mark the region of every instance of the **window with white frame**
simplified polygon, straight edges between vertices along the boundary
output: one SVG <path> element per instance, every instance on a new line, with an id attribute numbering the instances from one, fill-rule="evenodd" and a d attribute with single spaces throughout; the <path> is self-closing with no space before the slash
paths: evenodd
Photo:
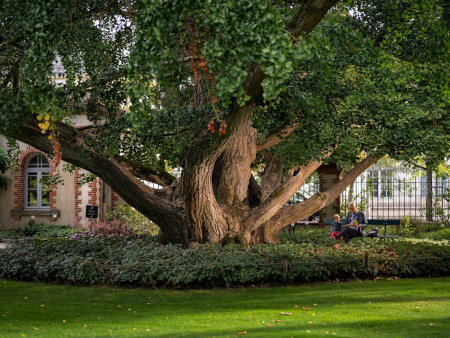
<path id="1" fill-rule="evenodd" d="M 49 182 L 50 174 L 50 167 L 46 158 L 42 154 L 37 154 L 31 157 L 30 157 L 26 164 L 25 171 L 25 208 L 31 208 L 48 209 L 50 206 L 50 186 Z"/>
<path id="2" fill-rule="evenodd" d="M 369 188 L 372 194 L 372 197 L 377 198 L 388 198 L 393 197 L 393 186 L 394 188 L 393 174 L 392 170 L 386 169 L 371 169 L 368 176 L 368 182 Z"/>

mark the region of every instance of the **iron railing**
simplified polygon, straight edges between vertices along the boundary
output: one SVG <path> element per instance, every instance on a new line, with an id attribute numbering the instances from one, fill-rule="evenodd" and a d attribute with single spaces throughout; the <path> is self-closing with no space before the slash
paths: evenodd
<path id="1" fill-rule="evenodd" d="M 368 218 L 375 219 L 400 219 L 406 217 L 422 221 L 435 221 L 448 223 L 450 219 L 450 179 L 433 174 L 430 186 L 425 171 L 416 169 L 384 167 L 374 166 L 358 177 L 341 195 L 341 210 L 344 215 L 347 211 L 348 202 L 352 201 L 356 203 L 361 210 L 365 211 Z M 297 203 L 308 198 L 319 191 L 319 175 L 315 175 L 291 198 L 290 203 Z"/>

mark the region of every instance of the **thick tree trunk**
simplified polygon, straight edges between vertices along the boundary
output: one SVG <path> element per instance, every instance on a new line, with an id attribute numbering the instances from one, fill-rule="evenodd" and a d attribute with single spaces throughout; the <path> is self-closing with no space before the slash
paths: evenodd
<path id="1" fill-rule="evenodd" d="M 182 193 L 185 199 L 185 208 L 190 235 L 190 240 L 195 243 L 221 243 L 233 240 L 246 242 L 249 235 L 242 232 L 241 222 L 243 210 L 249 208 L 244 202 L 248 196 L 248 191 L 251 175 L 250 165 L 256 156 L 255 130 L 250 126 L 249 117 L 252 111 L 252 107 L 244 107 L 231 114 L 227 136 L 207 135 L 189 147 L 184 155 L 183 172 L 181 180 L 182 188 Z"/>
<path id="2" fill-rule="evenodd" d="M 250 121 L 246 121 L 242 126 L 230 142 L 216 163 L 214 175 L 215 180 L 217 198 L 220 203 L 239 208 L 244 206 L 243 202 L 248 197 L 248 187 L 250 179 L 252 175 L 251 168 L 251 163 L 256 159 L 256 131 L 251 125 Z"/>
<path id="3" fill-rule="evenodd" d="M 220 243 L 226 237 L 228 228 L 227 216 L 217 202 L 213 187 L 212 178 L 215 162 L 214 158 L 207 162 L 197 166 L 193 166 L 185 165 L 182 177 L 182 193 L 185 198 L 185 207 L 188 225 L 190 233 L 190 241 L 196 243 Z"/>

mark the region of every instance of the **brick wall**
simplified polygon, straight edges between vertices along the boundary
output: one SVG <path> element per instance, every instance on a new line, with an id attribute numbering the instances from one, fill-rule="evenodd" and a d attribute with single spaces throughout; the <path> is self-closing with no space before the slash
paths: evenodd
<path id="1" fill-rule="evenodd" d="M 111 210 L 114 210 L 116 205 L 117 205 L 119 197 L 112 189 L 111 192 Z"/>
<path id="2" fill-rule="evenodd" d="M 82 209 L 81 202 L 82 204 L 81 195 L 81 191 L 78 183 L 80 176 L 79 168 L 76 168 L 74 172 L 74 226 L 81 226 L 81 219 Z"/>

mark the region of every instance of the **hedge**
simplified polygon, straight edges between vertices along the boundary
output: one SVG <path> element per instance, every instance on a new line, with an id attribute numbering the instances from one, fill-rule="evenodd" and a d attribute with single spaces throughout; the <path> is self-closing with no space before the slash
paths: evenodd
<path id="1" fill-rule="evenodd" d="M 205 245 L 197 249 L 185 249 L 177 245 L 161 245 L 151 238 L 133 238 L 97 236 L 73 239 L 32 240 L 15 244 L 0 251 L 0 277 L 19 280 L 30 280 L 61 283 L 110 285 L 176 288 L 280 284 L 352 279 L 369 279 L 381 276 L 417 277 L 450 275 L 450 247 L 447 243 L 384 241 L 360 241 L 336 248 L 333 241 L 327 244 L 303 243 L 288 243 L 277 245 L 256 245 L 246 249 L 237 245 Z"/>

